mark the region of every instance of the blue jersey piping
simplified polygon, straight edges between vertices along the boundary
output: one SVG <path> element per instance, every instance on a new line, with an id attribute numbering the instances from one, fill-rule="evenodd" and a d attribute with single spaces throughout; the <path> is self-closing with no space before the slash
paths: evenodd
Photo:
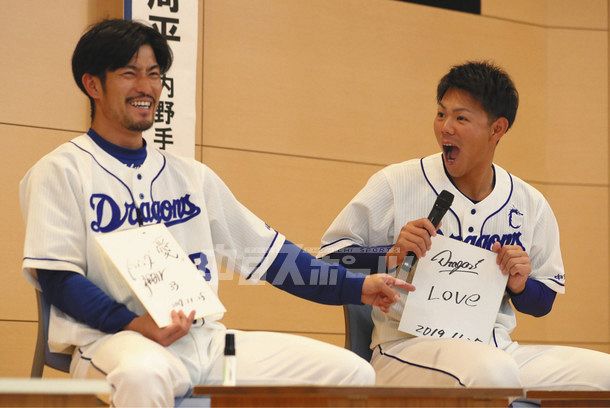
<path id="1" fill-rule="evenodd" d="M 455 379 L 463 388 L 467 386 L 455 375 L 447 371 L 442 370 L 437 368 L 431 367 L 426 366 L 410 362 L 407 361 L 393 355 L 387 353 L 382 350 L 381 345 L 378 345 L 379 350 L 382 355 L 396 360 L 405 364 L 421 368 L 439 372 L 447 375 Z"/>
<path id="2" fill-rule="evenodd" d="M 430 180 L 429 180 L 424 168 L 423 163 L 423 158 L 421 158 L 420 161 L 420 166 L 424 177 L 426 181 L 436 195 L 438 196 L 439 194 L 432 184 Z M 450 206 L 449 210 L 454 216 L 458 224 L 458 227 L 460 239 L 463 236 L 462 233 L 461 223 L 458 216 L 457 215 Z"/>
<path id="3" fill-rule="evenodd" d="M 336 240 L 332 242 L 321 246 L 320 249 L 322 249 L 329 246 L 345 240 L 349 241 L 353 243 L 353 241 L 349 238 L 343 238 Z"/>
<path id="4" fill-rule="evenodd" d="M 157 174 L 152 180 L 150 186 L 150 196 L 152 201 L 154 201 L 153 194 L 153 185 L 154 183 L 163 171 L 166 165 L 166 160 L 165 156 L 161 154 L 161 155 L 163 159 L 163 164 L 161 168 Z"/>
<path id="5" fill-rule="evenodd" d="M 110 175 L 120 182 L 127 190 L 132 200 L 134 207 L 137 207 L 135 200 L 131 191 L 127 185 L 117 176 L 115 175 L 103 166 L 99 162 L 92 153 L 88 151 L 82 147 L 72 141 L 70 141 L 70 143 L 77 147 L 77 148 L 90 155 L 93 160 L 105 171 Z"/>
<path id="6" fill-rule="evenodd" d="M 267 257 L 277 238 L 279 234 L 276 230 L 275 235 L 273 239 L 266 252 L 257 265 L 248 276 L 246 279 L 250 279 L 260 266 L 266 258 Z"/>
<path id="7" fill-rule="evenodd" d="M 479 234 L 483 236 L 483 230 L 486 223 L 490 218 L 497 214 L 507 205 L 510 200 L 512 196 L 514 186 L 513 181 L 511 174 L 507 172 L 510 182 L 510 191 L 508 196 L 504 204 L 498 209 L 493 213 L 487 217 L 481 226 L 481 227 Z"/>

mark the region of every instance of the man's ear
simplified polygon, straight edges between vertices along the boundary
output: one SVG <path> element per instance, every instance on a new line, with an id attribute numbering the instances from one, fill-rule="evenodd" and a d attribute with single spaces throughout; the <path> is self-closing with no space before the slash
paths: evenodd
<path id="1" fill-rule="evenodd" d="M 494 121 L 491 126 L 491 137 L 495 139 L 496 143 L 500 140 L 507 131 L 508 129 L 508 120 L 504 117 L 500 117 Z"/>
<path id="2" fill-rule="evenodd" d="M 90 97 L 94 99 L 98 99 L 101 95 L 102 89 L 102 85 L 100 80 L 98 77 L 88 73 L 83 74 L 81 81 L 84 87 Z"/>

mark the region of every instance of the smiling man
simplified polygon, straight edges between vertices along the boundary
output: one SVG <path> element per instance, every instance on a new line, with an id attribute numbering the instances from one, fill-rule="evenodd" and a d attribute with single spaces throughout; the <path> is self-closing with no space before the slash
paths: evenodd
<path id="1" fill-rule="evenodd" d="M 72 58 L 73 79 L 90 100 L 92 121 L 89 131 L 56 148 L 32 167 L 20 184 L 20 201 L 26 221 L 23 272 L 52 305 L 48 343 L 52 352 L 72 352 L 71 375 L 78 378 L 105 377 L 112 385 L 112 406 L 170 406 L 194 384 L 221 384 L 226 330 L 217 317 L 193 322 L 194 311 L 167 311 L 173 322 L 164 328 L 158 327 L 130 289 L 108 269 L 94 239 L 99 234 L 163 222 L 215 292 L 218 287 L 217 257 L 226 258 L 244 278 L 253 281 L 263 279 L 288 293 L 323 304 L 368 303 L 387 311 L 397 296 L 394 284 L 411 291 L 413 286 L 387 275 L 367 276 L 351 273 L 344 268 L 327 265 L 301 250 L 241 205 L 218 176 L 209 168 L 196 160 L 177 157 L 146 145 L 141 132 L 151 127 L 161 91 L 161 77 L 171 67 L 172 55 L 167 41 L 155 29 L 134 21 L 108 20 L 92 26 L 79 40 Z M 374 371 L 369 364 L 345 349 L 303 337 L 279 333 L 235 331 L 238 384 L 371 385 L 374 381 Z M 333 275 L 333 284 L 324 284 L 316 277 L 322 269 Z"/>
<path id="2" fill-rule="evenodd" d="M 411 252 L 421 259 L 431 247 L 431 237 L 438 233 L 497 253 L 497 262 L 508 281 L 489 344 L 456 339 L 417 337 L 398 331 L 399 315 L 373 312 L 372 364 L 376 371 L 378 384 L 398 386 L 535 387 L 558 389 L 610 389 L 610 356 L 600 352 L 570 347 L 521 345 L 511 340 L 510 334 L 517 324 L 513 308 L 534 316 L 541 316 L 550 312 L 556 293 L 564 293 L 564 271 L 560 251 L 558 226 L 550 206 L 541 193 L 493 162 L 495 150 L 515 120 L 518 104 L 518 93 L 511 79 L 501 68 L 486 62 L 470 62 L 452 67 L 437 86 L 437 109 L 433 128 L 441 153 L 388 166 L 372 176 L 368 183 L 339 214 L 323 237 L 320 255 L 355 269 L 377 271 L 386 267 L 392 270 Z M 438 231 L 426 217 L 441 190 L 448 190 L 455 198 Z M 394 255 L 379 259 L 382 249 Z"/>
<path id="3" fill-rule="evenodd" d="M 125 66 L 98 76 L 88 72 L 83 73 L 81 82 L 86 92 L 95 102 L 95 114 L 91 126 L 100 134 L 109 135 L 106 139 L 113 144 L 132 149 L 136 149 L 142 146 L 141 132 L 148 129 L 153 125 L 156 103 L 159 99 L 162 90 L 161 77 L 161 68 L 157 62 L 154 51 L 150 45 L 145 44 L 141 46 Z"/>

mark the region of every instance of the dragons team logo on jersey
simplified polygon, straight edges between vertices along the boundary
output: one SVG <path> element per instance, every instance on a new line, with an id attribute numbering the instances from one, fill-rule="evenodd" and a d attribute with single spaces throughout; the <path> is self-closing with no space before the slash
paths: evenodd
<path id="1" fill-rule="evenodd" d="M 463 238 L 457 235 L 451 234 L 450 238 L 485 249 L 490 250 L 494 242 L 498 241 L 502 246 L 507 245 L 519 245 L 524 251 L 526 249 L 521 241 L 522 232 L 513 232 L 500 235 L 496 234 L 469 235 Z"/>
<path id="2" fill-rule="evenodd" d="M 162 222 L 169 226 L 185 222 L 195 217 L 201 213 L 201 208 L 199 207 L 190 200 L 190 194 L 187 194 L 177 199 L 147 202 L 143 202 L 139 208 L 132 202 L 125 202 L 121 205 L 116 202 L 113 198 L 105 194 L 92 194 L 89 203 L 95 214 L 95 220 L 90 223 L 92 231 L 104 233 L 113 231 L 119 228 L 127 221 L 130 225 L 135 225 L 153 222 L 159 223 Z"/>
<path id="3" fill-rule="evenodd" d="M 517 229 L 521 227 L 522 225 L 524 214 L 514 207 L 509 211 L 508 219 L 509 217 L 509 224 L 512 228 Z"/>

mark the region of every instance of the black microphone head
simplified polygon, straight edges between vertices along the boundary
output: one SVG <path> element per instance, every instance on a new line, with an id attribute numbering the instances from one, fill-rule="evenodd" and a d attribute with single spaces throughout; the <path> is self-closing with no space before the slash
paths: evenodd
<path id="1" fill-rule="evenodd" d="M 443 190 L 438 196 L 428 217 L 428 218 L 436 228 L 440 224 L 441 220 L 445 214 L 449 209 L 452 203 L 454 198 L 453 194 L 445 190 Z"/>
<path id="2" fill-rule="evenodd" d="M 438 195 L 437 199 L 437 203 L 443 208 L 448 209 L 451 205 L 454 199 L 454 195 L 446 190 L 442 190 L 440 194 Z"/>

